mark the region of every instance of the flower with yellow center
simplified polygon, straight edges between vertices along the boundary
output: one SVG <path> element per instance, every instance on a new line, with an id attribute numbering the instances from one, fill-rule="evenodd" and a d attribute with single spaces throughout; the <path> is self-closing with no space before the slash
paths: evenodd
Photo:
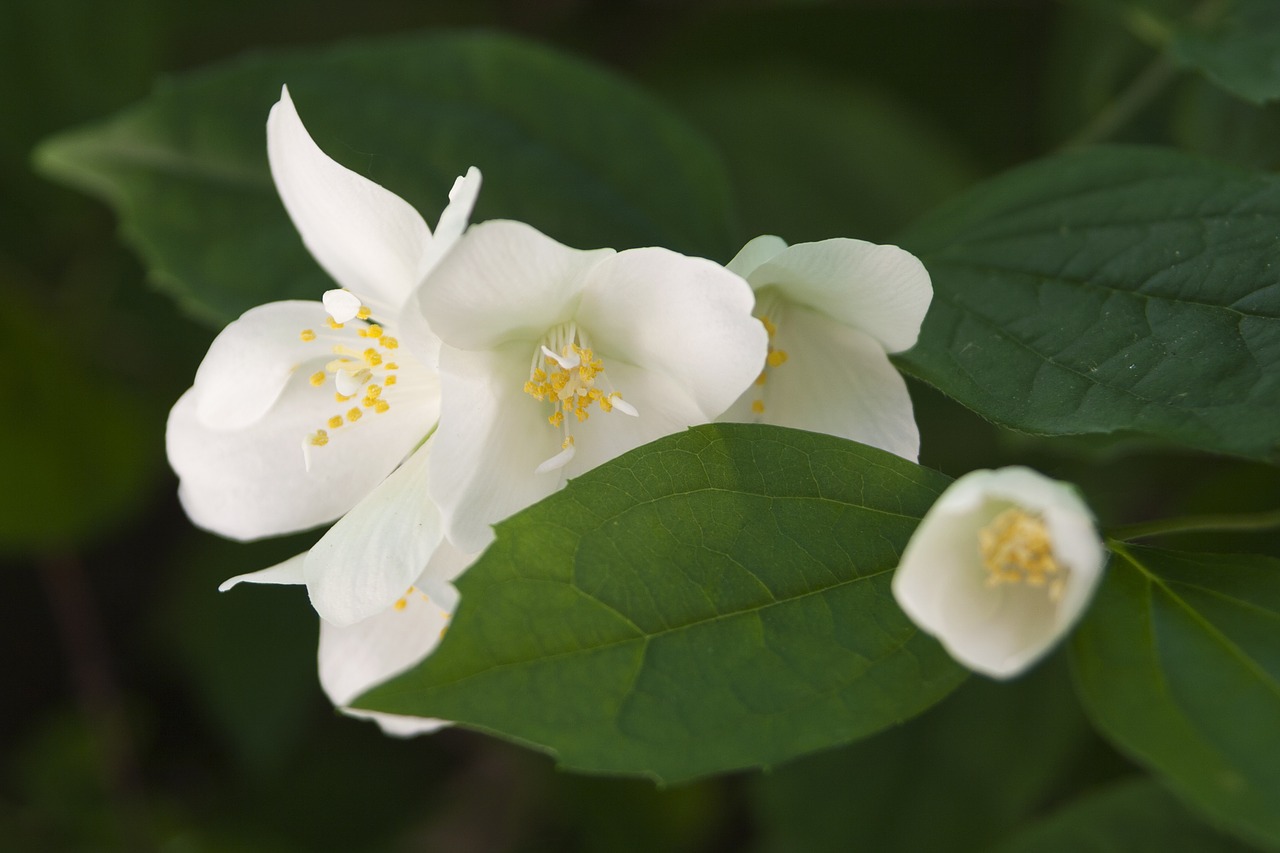
<path id="1" fill-rule="evenodd" d="M 216 337 L 196 374 L 193 387 L 174 405 L 165 436 L 169 460 L 180 478 L 179 495 L 188 514 L 201 528 L 244 541 L 306 529 L 340 519 L 299 564 L 305 570 L 295 577 L 270 570 L 234 579 L 268 583 L 305 582 L 316 610 L 329 624 L 352 625 L 390 608 L 421 575 L 442 537 L 440 515 L 427 496 L 429 437 L 439 416 L 438 340 L 415 314 L 405 317 L 404 308 L 419 285 L 463 233 L 480 185 L 475 169 L 457 181 L 434 235 L 417 212 L 399 197 L 333 161 L 310 138 L 286 89 L 267 120 L 268 156 L 278 191 L 307 248 L 340 287 L 324 293 L 322 301 L 278 301 L 249 310 Z"/>
<path id="2" fill-rule="evenodd" d="M 929 274 L 914 256 L 900 248 L 841 238 L 789 246 L 776 236 L 761 236 L 749 242 L 727 266 L 749 282 L 757 296 L 756 314 L 769 335 L 769 359 L 754 383 L 719 420 L 723 421 L 765 423 L 826 433 L 872 445 L 915 461 L 919 450 L 919 436 L 905 382 L 887 357 L 914 345 L 933 294 Z"/>
<path id="3" fill-rule="evenodd" d="M 753 296 L 745 281 L 717 264 L 658 248 L 582 251 L 568 248 L 522 223 L 493 221 L 471 228 L 419 292 L 420 309 L 441 341 L 442 410 L 431 463 L 431 493 L 442 511 L 449 540 L 466 551 L 481 551 L 491 539 L 492 524 L 554 492 L 568 479 L 643 443 L 715 418 L 753 382 L 765 362 L 766 333 L 752 316 Z"/>
<path id="4" fill-rule="evenodd" d="M 891 586 L 898 604 L 921 629 L 937 638 L 956 660 L 973 670 L 995 678 L 1014 677 L 1048 653 L 1079 619 L 1099 583 L 1107 553 L 1096 531 L 1092 514 L 1071 485 L 1052 480 L 1025 467 L 973 471 L 953 483 L 928 511 L 905 549 Z"/>

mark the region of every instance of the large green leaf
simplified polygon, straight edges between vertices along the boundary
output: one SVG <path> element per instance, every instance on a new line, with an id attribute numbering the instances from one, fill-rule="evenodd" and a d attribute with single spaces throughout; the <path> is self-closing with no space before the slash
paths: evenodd
<path id="1" fill-rule="evenodd" d="M 37 150 L 37 163 L 46 174 L 104 197 L 121 212 L 125 234 L 145 258 L 156 280 L 204 317 L 222 322 L 257 304 L 281 298 L 315 298 L 329 285 L 302 246 L 276 196 L 266 161 L 264 121 L 283 84 L 288 84 L 303 118 L 329 155 L 407 198 L 433 223 L 455 177 L 476 164 L 486 175 L 476 218 L 511 218 L 529 222 L 564 242 L 582 247 L 660 245 L 682 251 L 720 256 L 735 250 L 725 176 L 717 157 L 695 133 L 651 98 L 604 70 L 507 36 L 449 33 L 359 43 L 328 50 L 257 55 L 159 86 L 148 100 L 106 122 L 56 137 Z"/>
<path id="2" fill-rule="evenodd" d="M 734 768 L 764 765 L 860 737 L 912 716 L 950 692 L 965 676 L 933 640 L 919 633 L 895 605 L 889 586 L 892 570 L 917 522 L 949 481 L 945 477 L 880 451 L 828 436 L 766 427 L 719 425 L 696 428 L 633 451 L 573 481 L 566 489 L 498 526 L 498 540 L 460 582 L 462 605 L 440 649 L 420 666 L 359 699 L 359 707 L 450 719 L 548 749 L 567 767 L 588 771 L 643 774 L 671 782 Z"/>
<path id="3" fill-rule="evenodd" d="M 995 853 L 1159 853 L 1173 851 L 1194 851 L 1198 853 L 1239 853 L 1252 849 L 1215 831 L 1198 820 L 1158 784 L 1148 779 L 1136 778 L 1108 787 L 1071 803 L 1057 812 L 1022 831 L 997 848 Z"/>
<path id="4" fill-rule="evenodd" d="M 1207 160 L 1158 149 L 1101 148 L 1050 158 L 999 177 L 936 212 L 904 235 L 903 244 L 921 256 L 932 276 L 936 294 L 917 346 L 900 359 L 909 370 L 989 419 L 1026 432 L 1051 434 L 1134 432 L 1200 448 L 1275 461 L 1280 452 L 1280 179 L 1241 171 Z"/>
<path id="5" fill-rule="evenodd" d="M 1104 733 L 1131 756 L 1162 773 L 1177 792 L 1206 811 L 1232 823 L 1242 834 L 1280 849 L 1280 653 L 1280 560 L 1256 555 L 1188 554 L 1114 543 L 1115 556 L 1101 591 L 1073 640 L 1072 655 L 1080 691 L 1088 711 Z"/>

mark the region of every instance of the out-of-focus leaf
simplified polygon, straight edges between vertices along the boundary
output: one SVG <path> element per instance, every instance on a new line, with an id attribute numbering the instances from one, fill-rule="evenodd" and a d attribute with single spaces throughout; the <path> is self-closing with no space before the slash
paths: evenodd
<path id="1" fill-rule="evenodd" d="M 965 676 L 932 639 L 921 634 L 896 606 L 889 588 L 892 570 L 917 522 L 948 482 L 947 478 L 889 454 L 828 436 L 760 426 L 714 425 L 667 437 L 586 473 L 563 490 L 498 526 L 498 539 L 459 582 L 463 602 L 440 649 L 420 666 L 357 699 L 358 707 L 449 719 L 548 749 L 567 767 L 586 771 L 640 774 L 671 782 L 735 768 L 766 765 L 867 735 L 916 714 L 949 693 Z"/>
<path id="2" fill-rule="evenodd" d="M 1211 161 L 1159 149 L 1098 148 L 1039 161 L 982 185 L 911 228 L 901 242 L 922 258 L 933 279 L 935 296 L 917 346 L 899 359 L 915 374 L 992 421 L 1027 432 L 1060 435 L 1126 431 L 1209 450 L 1268 460 L 1280 460 L 1280 197 L 1280 178 L 1244 172 Z"/>
<path id="3" fill-rule="evenodd" d="M 4 487 L 0 491 L 0 553 L 67 550 L 129 515 L 139 504 L 155 470 L 161 438 L 159 406 L 90 361 L 95 342 L 66 337 L 57 327 L 58 317 L 43 314 L 22 298 L 22 288 L 8 278 L 13 271 L 0 263 L 0 287 L 5 292 L 6 310 L 0 313 L 0 359 L 12 370 L 13 390 L 10 413 L 0 419 L 0 447 L 4 448 Z"/>
<path id="4" fill-rule="evenodd" d="M 1232 0 L 1215 4 L 1228 10 L 1219 18 L 1203 25 L 1193 17 L 1181 25 L 1170 46 L 1171 51 L 1176 58 L 1202 71 L 1208 78 L 1225 89 L 1259 104 L 1280 98 L 1280 4 L 1270 0 Z"/>
<path id="5" fill-rule="evenodd" d="M 851 236 L 884 241 L 911 220 L 976 180 L 977 171 L 939 129 L 901 102 L 854 83 L 834 82 L 811 67 L 771 65 L 729 69 L 685 80 L 670 89 L 671 96 L 724 152 L 740 205 L 744 239 L 766 233 L 780 234 L 793 243 L 835 236 Z"/>
<path id="6" fill-rule="evenodd" d="M 1173 115 L 1173 132 L 1179 145 L 1189 150 L 1225 159 L 1238 165 L 1270 171 L 1280 170 L 1280 103 L 1259 106 L 1246 102 L 1203 81 L 1194 80 L 1186 87 Z"/>
<path id="7" fill-rule="evenodd" d="M 1195 851 L 1199 853 L 1243 853 L 1253 849 L 1212 829 L 1192 814 L 1160 785 L 1150 779 L 1136 778 L 1111 786 L 1079 799 L 1017 834 L 996 848 L 993 853 L 1155 853 L 1174 851 Z"/>
<path id="8" fill-rule="evenodd" d="M 1072 657 L 1083 702 L 1099 728 L 1125 752 L 1162 774 L 1178 794 L 1233 827 L 1242 835 L 1280 849 L 1280 691 L 1280 560 L 1259 555 L 1189 554 L 1116 543 L 1107 578 L 1072 644 Z"/>
<path id="9" fill-rule="evenodd" d="M 1012 684 L 972 678 L 951 696 L 916 719 L 864 741 L 795 761 L 752 782 L 762 828 L 758 853 L 844 853 L 853 849 L 885 853 L 944 850 L 953 853 L 982 850 L 1051 797 L 1074 764 L 1100 747 L 1074 699 L 1065 667 L 1055 658 Z M 927 804 L 928 819 L 921 819 L 920 804 Z"/>
<path id="10" fill-rule="evenodd" d="M 330 285 L 302 246 L 275 194 L 267 166 L 264 123 L 282 84 L 288 84 L 306 124 L 329 155 L 405 197 L 433 223 L 456 176 L 477 164 L 486 176 L 475 219 L 502 217 L 527 221 L 563 242 L 582 247 L 656 245 L 716 257 L 735 250 L 724 168 L 702 138 L 644 93 L 603 70 L 509 36 L 447 33 L 358 43 L 323 51 L 263 54 L 163 84 L 146 101 L 108 121 L 54 137 L 37 150 L 37 164 L 46 174 L 105 198 L 120 212 L 125 237 L 141 252 L 158 284 L 181 299 L 189 310 L 221 323 L 257 304 L 282 298 L 315 298 Z"/>

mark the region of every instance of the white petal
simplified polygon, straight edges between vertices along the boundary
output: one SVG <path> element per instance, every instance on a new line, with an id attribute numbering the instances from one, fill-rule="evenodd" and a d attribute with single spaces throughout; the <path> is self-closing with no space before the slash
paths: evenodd
<path id="1" fill-rule="evenodd" d="M 273 406 L 291 377 L 303 366 L 320 359 L 326 359 L 334 339 L 325 322 L 328 316 L 320 303 L 311 301 L 284 301 L 262 305 L 250 310 L 224 328 L 214 340 L 197 370 L 193 386 L 197 416 L 205 425 L 226 429 L 241 427 L 255 422 Z M 311 330 L 316 338 L 309 341 L 302 338 L 303 330 Z"/>
<path id="2" fill-rule="evenodd" d="M 676 385 L 698 406 L 702 415 L 695 422 L 709 421 L 721 414 L 755 380 L 764 363 L 768 338 L 761 324 L 751 315 L 755 299 L 744 279 L 707 260 L 684 256 L 658 247 L 625 251 L 601 261 L 592 270 L 577 313 L 579 326 L 588 333 L 598 355 L 659 373 Z M 645 408 L 621 386 L 616 388 L 644 414 Z"/>
<path id="3" fill-rule="evenodd" d="M 367 414 L 359 421 L 329 432 L 329 444 L 312 449 L 310 469 L 305 466 L 302 449 L 305 438 L 352 404 L 336 405 L 331 388 L 315 388 L 309 384 L 305 370 L 295 373 L 269 413 L 245 428 L 228 430 L 209 428 L 197 415 L 195 391 L 188 391 L 171 410 L 165 434 L 168 459 L 180 479 L 179 496 L 191 520 L 199 526 L 228 537 L 244 540 L 307 529 L 340 517 L 387 476 L 421 440 L 438 416 L 439 395 L 435 377 L 404 362 L 395 394 L 385 394 L 393 404 L 384 414 Z"/>
<path id="4" fill-rule="evenodd" d="M 866 334 L 802 306 L 788 305 L 778 322 L 773 346 L 787 355 L 785 363 L 766 370 L 764 385 L 753 384 L 721 420 L 765 423 L 830 434 L 878 447 L 915 462 L 919 455 L 919 435 L 905 381 L 888 359 L 879 341 Z M 752 403 L 763 402 L 764 413 L 753 412 Z"/>
<path id="5" fill-rule="evenodd" d="M 782 238 L 772 235 L 763 235 L 750 240 L 725 267 L 732 272 L 750 281 L 750 276 L 752 272 L 786 248 L 787 244 Z"/>
<path id="6" fill-rule="evenodd" d="M 517 342 L 493 351 L 470 352 L 445 346 L 441 354 L 442 410 L 431 463 L 430 490 L 442 513 L 448 538 L 466 552 L 480 552 L 492 541 L 491 525 L 560 488 L 564 471 L 536 474 L 534 469 L 560 451 L 560 432 L 548 424 L 549 403 L 539 403 L 523 391 L 532 355 L 532 346 Z"/>
<path id="7" fill-rule="evenodd" d="M 271 567 L 254 572 L 234 576 L 220 584 L 218 588 L 219 592 L 225 592 L 242 583 L 285 585 L 300 585 L 305 583 L 303 568 L 303 564 L 307 554 L 302 553 Z"/>
<path id="8" fill-rule="evenodd" d="M 349 291 L 341 289 L 331 289 L 324 293 L 322 299 L 323 305 L 330 316 L 336 323 L 345 323 L 357 317 L 361 304 L 359 298 Z"/>
<path id="9" fill-rule="evenodd" d="M 442 536 L 440 514 L 428 494 L 427 481 L 431 442 L 427 442 L 343 517 L 312 548 L 306 560 L 305 573 L 312 604 L 323 619 L 338 626 L 349 625 L 377 613 L 394 603 L 423 571 Z"/>
<path id="10" fill-rule="evenodd" d="M 612 255 L 612 250 L 581 251 L 564 246 L 521 222 L 491 221 L 470 228 L 428 278 L 418 297 L 420 308 L 431 328 L 448 345 L 463 349 L 489 349 L 516 340 L 528 340 L 530 349 L 525 358 L 532 358 L 534 345 L 552 328 L 571 319 L 588 271 L 602 258 Z"/>
<path id="11" fill-rule="evenodd" d="M 447 721 L 350 709 L 347 705 L 369 689 L 415 666 L 437 646 L 448 623 L 449 613 L 419 592 L 406 596 L 403 610 L 392 607 L 353 625 L 340 627 L 322 620 L 318 652 L 319 678 L 325 693 L 335 705 L 349 715 L 377 721 L 387 733 L 405 736 L 433 731 L 445 725 Z"/>
<path id="12" fill-rule="evenodd" d="M 403 199 L 332 160 L 314 142 L 302 124 L 286 87 L 268 119 L 268 152 L 272 174 L 283 202 L 310 253 L 339 285 L 351 291 L 379 314 L 396 312 L 419 283 L 418 272 L 431 235 L 420 215 Z"/>
<path id="13" fill-rule="evenodd" d="M 888 352 L 899 352 L 914 345 L 932 297 L 932 288 L 928 273 L 917 258 L 896 246 L 877 245 L 858 240 L 839 238 L 790 246 L 755 269 L 748 277 L 756 292 L 772 285 L 790 301 L 809 306 L 847 325 L 860 329 L 880 341 Z"/>

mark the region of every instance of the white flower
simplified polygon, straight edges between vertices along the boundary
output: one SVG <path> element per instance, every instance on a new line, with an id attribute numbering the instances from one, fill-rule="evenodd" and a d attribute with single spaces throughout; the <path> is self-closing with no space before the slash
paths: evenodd
<path id="1" fill-rule="evenodd" d="M 443 514 L 449 540 L 466 551 L 481 551 L 493 537 L 489 525 L 557 490 L 566 480 L 636 446 L 718 416 L 760 374 L 766 351 L 766 332 L 752 316 L 753 294 L 742 279 L 714 263 L 658 248 L 582 251 L 568 248 L 522 223 L 496 221 L 474 226 L 440 265 L 419 295 L 422 312 L 444 343 L 440 356 L 443 402 L 431 465 L 431 491 Z"/>
<path id="2" fill-rule="evenodd" d="M 1021 466 L 969 472 L 951 485 L 926 514 L 906 547 L 892 584 L 896 601 L 918 627 L 937 638 L 955 659 L 974 671 L 1002 680 L 1021 673 L 1048 652 L 1080 618 L 1100 579 L 1107 553 L 1095 529 L 1093 516 L 1073 487 Z"/>
<path id="3" fill-rule="evenodd" d="M 216 337 L 188 392 L 174 405 L 167 427 L 167 454 L 180 479 L 179 497 L 195 524 L 242 541 L 295 531 L 341 519 L 306 556 L 303 575 L 317 612 L 334 625 L 349 625 L 385 610 L 419 577 L 441 537 L 440 517 L 427 495 L 426 480 L 431 442 L 426 441 L 439 416 L 438 341 L 414 311 L 402 323 L 402 310 L 419 284 L 464 231 L 481 179 L 474 169 L 456 183 L 434 238 L 419 214 L 402 199 L 331 160 L 316 146 L 302 124 L 286 89 L 268 119 L 268 150 L 272 173 L 283 202 L 309 251 L 342 288 L 325 293 L 323 302 L 291 301 L 272 303 L 248 311 Z M 228 581 L 275 582 L 271 570 Z"/>
<path id="4" fill-rule="evenodd" d="M 754 384 L 719 420 L 766 423 L 835 435 L 878 447 L 913 461 L 918 458 L 919 436 L 905 382 L 886 355 L 913 347 L 933 294 L 929 275 L 918 259 L 900 248 L 841 238 L 789 246 L 777 236 L 760 236 L 749 242 L 727 266 L 747 280 L 757 295 L 756 314 L 767 328 L 770 340 L 768 362 Z"/>

